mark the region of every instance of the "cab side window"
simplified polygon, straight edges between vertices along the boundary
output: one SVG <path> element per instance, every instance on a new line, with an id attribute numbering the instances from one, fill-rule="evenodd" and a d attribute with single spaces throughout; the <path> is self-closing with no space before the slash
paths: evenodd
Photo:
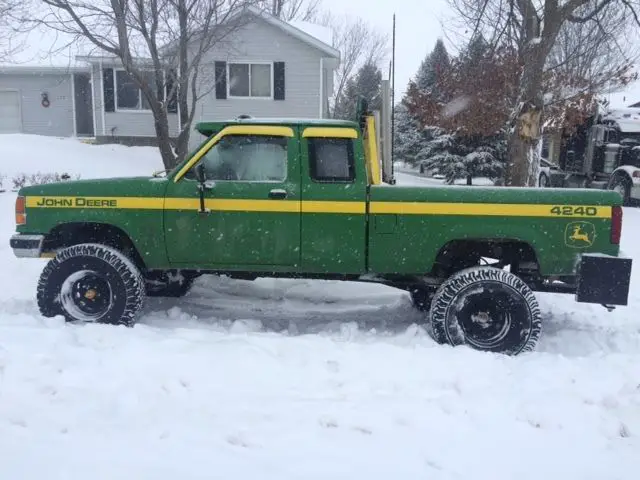
<path id="1" fill-rule="evenodd" d="M 355 164 L 354 157 L 353 140 L 349 138 L 308 138 L 308 147 L 310 166 L 310 173 L 312 180 L 318 182 L 346 183 L 355 181 Z"/>
<path id="2" fill-rule="evenodd" d="M 224 137 L 205 154 L 201 161 L 204 166 L 206 180 L 261 182 L 283 182 L 287 176 L 287 138 L 276 136 L 248 135 L 230 135 Z"/>

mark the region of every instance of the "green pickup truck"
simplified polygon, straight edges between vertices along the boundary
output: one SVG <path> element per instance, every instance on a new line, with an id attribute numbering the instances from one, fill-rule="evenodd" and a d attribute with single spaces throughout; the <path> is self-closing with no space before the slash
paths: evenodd
<path id="1" fill-rule="evenodd" d="M 619 247 L 622 225 L 622 197 L 609 191 L 488 187 L 401 186 L 383 183 L 375 116 L 365 111 L 356 121 L 246 118 L 196 125 L 204 140 L 176 169 L 149 177 L 75 181 L 21 188 L 16 203 L 17 232 L 9 241 L 17 257 L 49 258 L 37 286 L 37 303 L 43 316 L 63 315 L 68 321 L 134 325 L 147 296 L 184 296 L 196 277 L 203 274 L 222 274 L 246 280 L 261 277 L 296 277 L 382 283 L 408 291 L 416 307 L 424 312 L 426 329 L 437 342 L 512 355 L 533 350 L 541 334 L 542 318 L 534 291 L 569 293 L 578 301 L 613 307 L 627 304 L 632 260 L 620 256 Z"/>

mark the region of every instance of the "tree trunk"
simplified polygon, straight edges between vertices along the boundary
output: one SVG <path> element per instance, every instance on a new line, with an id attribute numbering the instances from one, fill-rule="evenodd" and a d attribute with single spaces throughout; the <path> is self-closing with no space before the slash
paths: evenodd
<path id="1" fill-rule="evenodd" d="M 165 170 L 171 170 L 176 164 L 176 156 L 172 148 L 167 114 L 165 109 L 160 109 L 154 116 L 154 121 L 157 139 L 158 139 L 158 144 Z"/>
<path id="2" fill-rule="evenodd" d="M 466 185 L 470 186 L 471 184 L 472 186 L 472 175 L 468 174 L 466 178 Z"/>
<path id="3" fill-rule="evenodd" d="M 518 101 L 511 118 L 508 140 L 508 152 L 510 161 L 507 168 L 505 185 L 509 186 L 534 186 L 539 164 L 537 156 L 537 148 L 540 135 L 541 120 L 543 111 L 543 100 L 542 89 L 544 66 L 546 56 L 541 45 L 537 44 L 528 50 L 528 58 L 524 65 L 519 88 Z"/>

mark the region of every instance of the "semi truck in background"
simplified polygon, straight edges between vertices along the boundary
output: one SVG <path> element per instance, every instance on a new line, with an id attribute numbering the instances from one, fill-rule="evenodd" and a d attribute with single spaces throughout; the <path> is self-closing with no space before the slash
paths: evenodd
<path id="1" fill-rule="evenodd" d="M 629 107 L 613 109 L 599 106 L 598 110 L 571 135 L 563 137 L 559 146 L 559 153 L 551 158 L 543 152 L 539 177 L 539 186 L 546 187 L 585 188 L 604 189 L 616 191 L 622 195 L 625 205 L 629 205 L 635 200 L 640 200 L 640 108 Z"/>

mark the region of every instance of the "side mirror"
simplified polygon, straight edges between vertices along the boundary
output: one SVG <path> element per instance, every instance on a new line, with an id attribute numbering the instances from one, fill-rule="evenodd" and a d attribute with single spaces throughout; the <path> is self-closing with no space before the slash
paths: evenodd
<path id="1" fill-rule="evenodd" d="M 205 175 L 205 170 L 204 165 L 205 164 L 201 163 L 196 166 L 196 173 L 197 179 L 200 184 L 204 184 L 206 180 Z"/>

